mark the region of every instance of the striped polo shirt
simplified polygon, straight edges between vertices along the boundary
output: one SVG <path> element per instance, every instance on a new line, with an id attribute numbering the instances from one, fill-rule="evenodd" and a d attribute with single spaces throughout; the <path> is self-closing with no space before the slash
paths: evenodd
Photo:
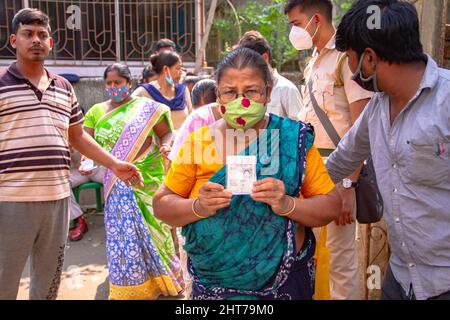
<path id="1" fill-rule="evenodd" d="M 14 62 L 8 69 L 0 70 L 0 201 L 20 202 L 51 201 L 62 199 L 70 196 L 69 172 L 70 168 L 70 156 L 68 136 L 68 130 L 70 126 L 82 123 L 83 116 L 71 84 L 65 79 L 47 71 L 49 81 L 43 93 L 20 74 Z"/>

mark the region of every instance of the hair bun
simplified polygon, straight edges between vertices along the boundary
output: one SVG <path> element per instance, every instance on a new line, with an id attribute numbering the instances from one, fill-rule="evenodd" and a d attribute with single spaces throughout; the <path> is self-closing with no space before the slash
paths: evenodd
<path id="1" fill-rule="evenodd" d="M 159 53 L 155 53 L 151 55 L 150 60 L 151 65 L 154 66 L 157 64 L 158 56 L 159 58 Z"/>

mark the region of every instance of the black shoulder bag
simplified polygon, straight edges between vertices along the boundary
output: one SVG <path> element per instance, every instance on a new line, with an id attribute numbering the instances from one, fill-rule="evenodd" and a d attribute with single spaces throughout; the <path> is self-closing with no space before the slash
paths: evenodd
<path id="1" fill-rule="evenodd" d="M 382 219 L 384 209 L 383 200 L 379 191 L 377 184 L 375 171 L 373 165 L 372 159 L 370 158 L 365 161 L 355 188 L 356 193 L 357 211 L 356 218 L 359 223 L 364 224 L 376 223 Z M 308 89 L 312 105 L 316 114 L 328 135 L 336 148 L 341 139 L 335 128 L 326 114 L 319 106 L 312 89 L 312 80 L 310 80 L 308 84 Z"/>

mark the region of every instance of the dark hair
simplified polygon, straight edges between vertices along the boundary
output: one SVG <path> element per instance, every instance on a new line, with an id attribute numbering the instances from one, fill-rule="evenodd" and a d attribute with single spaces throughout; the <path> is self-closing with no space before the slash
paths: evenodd
<path id="1" fill-rule="evenodd" d="M 200 81 L 201 80 L 200 77 L 193 75 L 186 75 L 186 77 L 184 79 L 183 83 L 186 84 L 194 84 L 194 85 Z"/>
<path id="2" fill-rule="evenodd" d="M 176 49 L 175 43 L 172 40 L 165 38 L 161 39 L 156 43 L 156 51 L 159 51 L 166 48 L 172 48 L 173 50 L 177 50 Z"/>
<path id="3" fill-rule="evenodd" d="M 240 47 L 228 53 L 218 65 L 216 72 L 216 79 L 217 85 L 220 81 L 220 79 L 224 72 L 226 70 L 231 68 L 241 70 L 245 68 L 250 68 L 260 73 L 263 77 L 266 85 L 272 85 L 273 82 L 271 73 L 269 67 L 260 54 L 253 50 L 244 47 Z"/>
<path id="4" fill-rule="evenodd" d="M 349 49 L 354 50 L 360 57 L 367 47 L 373 49 L 381 59 L 390 63 L 407 63 L 417 61 L 426 61 L 426 57 L 423 51 L 423 47 L 420 41 L 419 21 L 415 7 L 411 4 L 407 2 L 395 0 L 360 0 L 351 7 L 349 11 L 345 14 L 337 30 L 336 37 L 336 49 L 343 52 Z M 376 6 L 380 8 L 381 14 L 380 20 L 381 24 L 381 28 L 369 28 L 369 24 L 373 14 L 369 9 L 368 11 L 369 6 Z"/>
<path id="5" fill-rule="evenodd" d="M 173 66 L 181 60 L 180 56 L 175 52 L 167 50 L 160 53 L 157 53 L 151 56 L 150 60 L 152 65 L 153 65 L 153 69 L 158 75 L 162 73 L 164 65 L 165 66 L 171 67 Z"/>
<path id="6" fill-rule="evenodd" d="M 317 11 L 321 13 L 327 20 L 331 22 L 333 17 L 333 4 L 331 0 L 289 0 L 286 4 L 284 10 L 285 14 L 287 14 L 296 7 L 299 7 L 300 11 L 312 14 L 316 13 Z"/>
<path id="7" fill-rule="evenodd" d="M 107 77 L 109 72 L 116 71 L 119 76 L 125 78 L 128 82 L 132 81 L 132 76 L 129 68 L 127 65 L 119 63 L 115 63 L 108 66 L 107 67 L 104 72 L 104 79 L 106 80 Z"/>
<path id="8" fill-rule="evenodd" d="M 17 12 L 14 17 L 12 21 L 12 30 L 14 34 L 16 34 L 20 25 L 24 25 L 37 24 L 41 26 L 47 27 L 49 34 L 51 31 L 51 29 L 48 16 L 40 10 L 31 8 L 24 8 Z"/>
<path id="9" fill-rule="evenodd" d="M 145 80 L 152 77 L 156 75 L 156 73 L 153 69 L 152 65 L 149 65 L 145 67 L 142 72 L 142 82 L 145 82 Z"/>
<path id="10" fill-rule="evenodd" d="M 210 79 L 203 79 L 196 83 L 192 90 L 191 94 L 192 104 L 195 106 L 199 105 L 202 99 L 206 105 L 207 104 L 213 103 L 217 101 L 217 95 L 216 90 L 217 86 L 215 81 Z"/>
<path id="11" fill-rule="evenodd" d="M 272 50 L 268 42 L 258 31 L 253 30 L 245 33 L 241 38 L 238 43 L 238 47 L 243 47 L 251 49 L 257 52 L 262 55 L 264 53 L 268 54 L 269 60 L 270 63 L 272 60 Z"/>

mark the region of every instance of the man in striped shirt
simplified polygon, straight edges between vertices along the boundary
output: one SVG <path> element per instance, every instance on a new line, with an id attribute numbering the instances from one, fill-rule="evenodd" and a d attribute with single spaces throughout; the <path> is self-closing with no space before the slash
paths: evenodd
<path id="1" fill-rule="evenodd" d="M 43 13 L 35 9 L 21 9 L 12 20 L 13 33 L 10 37 L 11 44 L 16 50 L 17 61 L 6 70 L 0 70 L 0 299 L 15 299 L 23 269 L 29 256 L 31 265 L 30 299 L 55 299 L 58 291 L 64 257 L 64 251 L 68 230 L 68 205 L 70 193 L 69 177 L 70 163 L 69 143 L 83 154 L 110 169 L 123 181 L 137 185 L 142 184 L 142 177 L 137 168 L 131 164 L 118 160 L 102 149 L 82 128 L 83 116 L 72 87 L 65 79 L 51 73 L 44 68 L 44 62 L 52 47 L 53 41 L 50 35 L 49 18 Z"/>

